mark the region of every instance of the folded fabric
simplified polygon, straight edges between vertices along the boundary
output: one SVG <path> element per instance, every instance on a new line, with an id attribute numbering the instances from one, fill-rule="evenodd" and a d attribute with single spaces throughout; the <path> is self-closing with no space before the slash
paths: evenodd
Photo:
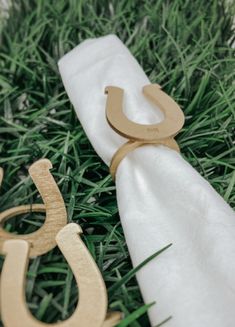
<path id="1" fill-rule="evenodd" d="M 128 154 L 119 165 L 116 176 L 117 197 L 120 216 L 132 262 L 135 267 L 157 251 L 170 243 L 174 244 L 139 271 L 137 277 L 145 303 L 157 302 L 148 312 L 153 327 L 170 317 L 164 326 L 181 327 L 235 327 L 235 215 L 233 211 L 208 183 L 175 151 L 163 146 L 146 145 Z M 65 88 L 87 135 L 94 148 L 108 166 L 116 150 L 127 141 L 110 128 L 105 117 L 105 107 L 107 97 L 104 93 L 105 87 L 110 85 L 124 88 L 124 110 L 129 119 L 144 124 L 159 122 L 163 117 L 160 111 L 146 100 L 142 93 L 142 87 L 150 83 L 142 69 L 129 51 L 116 36 L 110 35 L 105 37 L 85 41 L 63 57 L 59 62 L 59 68 Z"/>

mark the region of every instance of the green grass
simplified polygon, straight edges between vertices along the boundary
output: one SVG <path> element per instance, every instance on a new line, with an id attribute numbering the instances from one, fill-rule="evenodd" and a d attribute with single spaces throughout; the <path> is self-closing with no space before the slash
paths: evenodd
<path id="1" fill-rule="evenodd" d="M 1 36 L 0 69 L 0 164 L 5 170 L 0 202 L 1 210 L 25 203 L 40 202 L 37 192 L 28 175 L 27 167 L 38 158 L 46 157 L 53 162 L 53 172 L 65 200 L 69 220 L 79 223 L 83 229 L 85 242 L 103 274 L 109 293 L 109 308 L 122 311 L 126 318 L 119 326 L 145 327 L 150 326 L 139 290 L 131 264 L 118 214 L 114 185 L 107 168 L 93 150 L 81 127 L 65 92 L 58 71 L 57 62 L 60 57 L 86 38 L 115 33 L 122 39 L 143 67 L 152 82 L 158 83 L 179 102 L 186 116 L 186 123 L 183 130 L 177 138 L 184 156 L 215 188 L 231 205 L 235 208 L 235 157 L 234 136 L 235 132 L 234 51 L 230 46 L 233 40 L 232 21 L 235 9 L 226 7 L 222 0 L 188 0 L 96 1 L 54 0 L 50 1 L 23 0 L 14 2 L 11 17 L 2 29 Z M 30 261 L 26 291 L 29 307 L 36 317 L 46 322 L 68 318 L 77 303 L 77 292 L 71 271 L 57 248 L 47 254 Z M 4 227 L 12 232 L 29 233 L 43 224 L 43 215 L 36 214 L 9 220 Z"/>

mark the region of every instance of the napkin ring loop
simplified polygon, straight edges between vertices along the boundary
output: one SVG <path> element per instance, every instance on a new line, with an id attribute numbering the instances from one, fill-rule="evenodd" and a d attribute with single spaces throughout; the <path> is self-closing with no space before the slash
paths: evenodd
<path id="1" fill-rule="evenodd" d="M 152 124 L 142 124 L 136 123 L 128 119 L 124 113 L 122 104 L 123 100 L 124 90 L 121 88 L 113 86 L 106 86 L 105 93 L 107 94 L 106 109 L 106 118 L 112 129 L 125 138 L 129 139 L 129 141 L 119 148 L 112 158 L 110 168 L 110 172 L 114 180 L 115 178 L 117 168 L 122 159 L 131 151 L 132 151 L 138 147 L 149 144 L 160 145 L 164 145 L 179 152 L 180 150 L 178 145 L 174 138 L 179 132 L 184 125 L 185 117 L 180 107 L 171 97 L 161 90 L 160 84 L 150 84 L 143 87 L 143 93 L 149 101 L 158 106 L 164 114 L 164 119 L 160 123 Z"/>

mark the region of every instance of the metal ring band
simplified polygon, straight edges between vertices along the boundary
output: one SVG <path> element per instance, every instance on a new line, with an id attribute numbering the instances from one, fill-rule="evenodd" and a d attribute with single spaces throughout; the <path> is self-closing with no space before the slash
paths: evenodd
<path id="1" fill-rule="evenodd" d="M 120 163 L 128 153 L 134 150 L 139 147 L 146 145 L 163 145 L 168 147 L 178 152 L 180 152 L 179 146 L 178 145 L 174 138 L 167 138 L 167 139 L 152 141 L 145 142 L 137 141 L 129 141 L 127 142 L 116 151 L 111 161 L 110 168 L 110 173 L 114 181 L 116 175 L 117 169 Z"/>

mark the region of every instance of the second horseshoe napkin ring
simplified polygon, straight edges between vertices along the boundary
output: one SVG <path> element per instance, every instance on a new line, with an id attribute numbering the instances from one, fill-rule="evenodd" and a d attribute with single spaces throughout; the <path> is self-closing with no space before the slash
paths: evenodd
<path id="1" fill-rule="evenodd" d="M 82 230 L 80 226 L 74 223 L 67 223 L 67 215 L 65 205 L 59 189 L 50 171 L 52 164 L 48 159 L 42 159 L 35 162 L 29 169 L 29 173 L 43 200 L 43 204 L 24 205 L 11 208 L 0 213 L 0 254 L 5 256 L 0 282 L 1 318 L 5 327 L 87 327 L 111 327 L 116 325 L 122 316 L 117 312 L 109 312 L 107 315 L 107 293 L 103 278 L 93 258 L 81 238 Z M 66 259 L 73 273 L 78 286 L 79 296 L 77 307 L 71 316 L 66 320 L 61 322 L 50 324 L 43 323 L 35 318 L 28 309 L 25 297 L 25 286 L 26 272 L 30 258 L 42 255 L 53 249 L 57 245 Z M 15 235 L 4 230 L 1 224 L 10 218 L 21 214 L 31 212 L 46 212 L 46 218 L 44 223 L 40 229 L 32 233 L 24 235 Z M 3 170 L 0 168 L 0 186 L 3 176 Z"/>

